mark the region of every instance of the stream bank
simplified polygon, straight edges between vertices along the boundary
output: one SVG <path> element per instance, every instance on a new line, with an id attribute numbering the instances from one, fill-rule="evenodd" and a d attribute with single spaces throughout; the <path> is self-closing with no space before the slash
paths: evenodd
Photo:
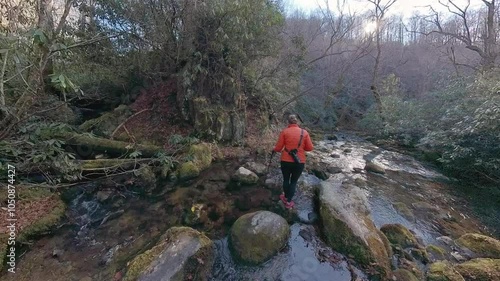
<path id="1" fill-rule="evenodd" d="M 231 180 L 233 173 L 253 159 L 246 157 L 214 163 L 197 177 L 180 185 L 170 184 L 160 188 L 160 192 L 152 196 L 143 196 L 127 177 L 84 184 L 74 187 L 68 206 L 64 223 L 49 236 L 43 237 L 32 245 L 30 251 L 23 253 L 18 265 L 19 271 L 15 276 L 3 275 L 0 280 L 86 280 L 122 280 L 127 264 L 134 257 L 155 245 L 162 234 L 171 227 L 182 225 L 191 227 L 205 233 L 215 243 L 215 254 L 211 280 L 323 280 L 335 275 L 336 280 L 367 280 L 367 272 L 362 272 L 356 262 L 351 257 L 332 250 L 325 241 L 318 215 L 317 194 L 319 186 L 335 180 L 346 181 L 358 187 L 366 196 L 371 218 L 378 229 L 387 224 L 401 224 L 412 232 L 425 247 L 434 246 L 444 250 L 444 259 L 454 261 L 453 248 L 446 237 L 453 240 L 466 233 L 474 232 L 494 236 L 493 232 L 487 228 L 475 217 L 464 199 L 450 194 L 452 189 L 447 178 L 407 156 L 383 150 L 352 136 L 338 134 L 336 140 L 316 142 L 316 151 L 310 154 L 306 172 L 302 175 L 296 200 L 296 213 L 288 214 L 277 204 L 281 178 L 278 163 L 274 162 L 268 174 L 261 174 L 257 183 L 250 185 L 241 185 Z M 246 266 L 235 262 L 228 248 L 227 233 L 234 221 L 244 214 L 259 210 L 268 210 L 279 214 L 286 218 L 291 226 L 291 234 L 286 248 L 260 266 Z M 381 170 L 374 172 L 365 170 L 367 161 L 376 164 Z M 415 262 L 418 271 L 424 273 L 429 263 Z M 394 256 L 391 265 L 402 269 L 400 256 Z M 327 176 L 322 181 L 312 174 Z"/>

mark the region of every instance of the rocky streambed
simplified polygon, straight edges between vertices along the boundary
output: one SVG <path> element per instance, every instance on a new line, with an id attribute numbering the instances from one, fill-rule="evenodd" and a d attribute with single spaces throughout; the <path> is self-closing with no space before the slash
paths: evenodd
<path id="1" fill-rule="evenodd" d="M 212 163 L 207 169 L 185 178 L 182 183 L 168 182 L 154 188 L 144 188 L 147 183 L 131 176 L 84 184 L 71 189 L 71 194 L 66 194 L 67 210 L 64 219 L 57 229 L 30 245 L 28 251 L 21 252 L 16 275 L 3 274 L 1 280 L 277 280 L 500 280 L 500 243 L 494 233 L 495 229 L 487 228 L 471 211 L 466 200 L 453 194 L 450 180 L 408 156 L 384 150 L 353 136 L 338 134 L 316 144 L 316 150 L 309 154 L 309 161 L 300 181 L 295 210 L 291 212 L 278 203 L 281 179 L 278 163 L 274 161 L 268 173 L 265 164 L 267 159 L 252 159 L 248 157 Z M 261 217 L 246 224 L 242 235 L 263 235 L 240 241 L 251 241 L 250 245 L 237 244 L 232 232 L 243 215 Z M 264 219 L 273 216 L 262 211 L 271 212 L 287 223 Z M 279 225 L 286 226 L 280 235 L 272 231 Z M 145 196 L 140 188 L 155 191 Z M 284 239 L 272 240 L 282 234 Z"/>

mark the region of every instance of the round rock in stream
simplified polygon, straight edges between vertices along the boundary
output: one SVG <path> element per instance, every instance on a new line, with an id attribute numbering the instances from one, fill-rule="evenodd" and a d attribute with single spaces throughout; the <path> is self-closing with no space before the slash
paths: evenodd
<path id="1" fill-rule="evenodd" d="M 246 263 L 253 264 L 259 264 L 267 260 L 277 253 L 282 248 L 286 245 L 290 232 L 290 228 L 286 220 L 282 217 L 274 213 L 267 211 L 260 211 L 252 213 L 246 214 L 237 219 L 233 225 L 229 237 L 231 249 L 236 258 Z"/>
<path id="2" fill-rule="evenodd" d="M 136 257 L 129 263 L 126 275 L 123 281 L 131 281 L 135 280 L 146 281 L 169 281 L 192 280 L 207 280 L 212 268 L 214 252 L 213 242 L 203 234 L 189 227 L 172 227 L 161 236 L 159 242 L 151 249 Z M 196 271 L 196 275 L 192 274 Z"/>

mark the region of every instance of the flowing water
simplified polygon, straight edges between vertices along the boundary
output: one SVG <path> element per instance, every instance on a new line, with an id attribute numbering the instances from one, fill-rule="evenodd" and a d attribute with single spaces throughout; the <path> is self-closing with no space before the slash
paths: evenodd
<path id="1" fill-rule="evenodd" d="M 234 262 L 228 247 L 227 232 L 233 221 L 245 213 L 264 209 L 277 212 L 282 212 L 276 202 L 279 194 L 280 173 L 276 163 L 266 178 L 262 178 L 257 186 L 233 188 L 229 183 L 230 176 L 243 162 L 221 162 L 213 165 L 197 179 L 183 186 L 168 187 L 169 191 L 153 197 L 144 197 L 118 181 L 83 184 L 76 188 L 68 207 L 67 217 L 63 226 L 33 244 L 30 250 L 23 253 L 18 265 L 19 270 L 16 276 L 3 275 L 0 280 L 48 280 L 59 281 L 120 280 L 127 262 L 136 255 L 153 246 L 161 234 L 171 226 L 187 224 L 206 233 L 216 243 L 212 281 L 221 280 L 280 280 L 295 281 L 336 280 L 367 280 L 365 275 L 343 256 L 329 248 L 322 240 L 318 226 L 314 191 L 321 180 L 305 172 L 301 178 L 296 199 L 297 218 L 291 222 L 291 234 L 287 246 L 275 256 L 261 266 L 245 266 Z M 327 166 L 335 166 L 342 171 L 329 176 L 352 180 L 366 192 L 373 221 L 377 227 L 390 223 L 400 223 L 412 230 L 425 245 L 432 244 L 446 246 L 441 237 L 445 235 L 458 236 L 466 232 L 494 233 L 495 229 L 488 228 L 475 217 L 467 201 L 460 197 L 452 195 L 453 191 L 446 177 L 408 156 L 382 149 L 351 135 L 337 133 L 337 141 L 319 141 L 309 157 Z M 200 221 L 189 219 L 186 212 L 197 204 L 204 204 L 209 210 L 208 217 Z M 387 170 L 384 175 L 364 171 L 367 160 L 376 163 Z M 109 196 L 98 200 L 95 195 L 99 191 Z M 401 206 L 406 206 L 410 214 L 401 211 Z"/>

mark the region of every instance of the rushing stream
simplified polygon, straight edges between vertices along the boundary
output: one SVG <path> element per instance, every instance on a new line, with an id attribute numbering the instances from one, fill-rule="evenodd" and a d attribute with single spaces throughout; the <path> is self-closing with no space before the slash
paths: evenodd
<path id="1" fill-rule="evenodd" d="M 256 187 L 227 188 L 231 173 L 244 163 L 229 163 L 216 163 L 188 186 L 178 186 L 172 191 L 147 199 L 115 182 L 81 184 L 68 206 L 66 223 L 52 234 L 37 241 L 20 259 L 16 276 L 4 275 L 0 280 L 47 280 L 60 281 L 120 280 L 127 262 L 136 255 L 153 246 L 160 235 L 171 226 L 189 223 L 192 227 L 204 231 L 215 242 L 216 254 L 211 280 L 276 280 L 299 281 L 333 280 L 337 281 L 367 280 L 365 275 L 345 257 L 329 248 L 321 239 L 314 190 L 320 182 L 314 175 L 303 173 L 296 199 L 297 220 L 291 222 L 291 235 L 287 246 L 278 254 L 260 266 L 244 266 L 234 261 L 228 247 L 227 231 L 237 217 L 248 212 L 265 209 L 272 211 L 280 210 L 276 203 L 279 194 L 280 173 L 276 163 L 266 177 L 262 177 Z M 372 219 L 377 227 L 390 223 L 399 223 L 411 230 L 426 245 L 431 244 L 447 247 L 441 236 L 472 232 L 493 233 L 474 217 L 465 200 L 452 194 L 447 178 L 412 158 L 401 154 L 384 150 L 360 139 L 349 135 L 337 134 L 337 140 L 315 142 L 315 149 L 308 158 L 338 168 L 330 177 L 354 180 L 367 195 Z M 186 219 L 185 210 L 198 203 L 206 204 L 213 209 L 208 221 L 192 222 Z M 386 170 L 384 174 L 366 172 L 364 168 L 367 161 L 375 162 Z M 413 211 L 410 215 L 402 211 L 401 206 L 406 206 Z M 229 204 L 231 209 L 222 211 L 221 204 Z"/>

